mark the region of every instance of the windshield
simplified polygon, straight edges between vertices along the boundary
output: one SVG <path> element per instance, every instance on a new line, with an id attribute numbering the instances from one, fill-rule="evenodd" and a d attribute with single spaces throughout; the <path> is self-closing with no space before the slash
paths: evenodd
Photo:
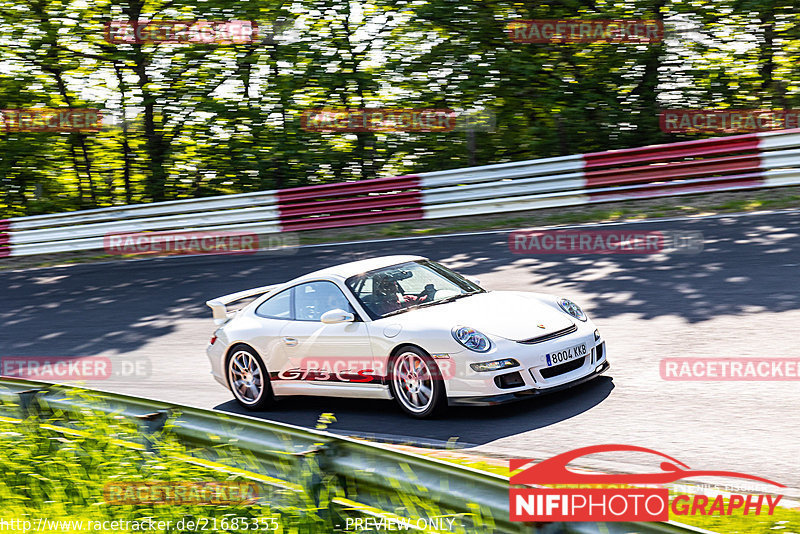
<path id="1" fill-rule="evenodd" d="M 434 305 L 484 291 L 483 289 L 456 273 L 437 263 L 427 260 L 421 260 L 390 266 L 349 277 L 345 283 L 373 320 L 420 307 Z"/>

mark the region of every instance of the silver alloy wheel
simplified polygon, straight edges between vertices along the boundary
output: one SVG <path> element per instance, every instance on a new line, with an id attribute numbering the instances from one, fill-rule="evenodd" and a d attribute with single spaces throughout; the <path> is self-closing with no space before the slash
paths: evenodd
<path id="1" fill-rule="evenodd" d="M 229 360 L 228 367 L 229 383 L 234 394 L 240 401 L 246 404 L 254 404 L 258 402 L 264 393 L 264 384 L 261 369 L 254 355 L 245 350 L 237 350 Z"/>
<path id="2" fill-rule="evenodd" d="M 399 401 L 411 412 L 418 413 L 426 411 L 434 401 L 434 383 L 429 366 L 421 356 L 414 352 L 403 352 L 394 361 L 392 372 L 392 378 Z"/>

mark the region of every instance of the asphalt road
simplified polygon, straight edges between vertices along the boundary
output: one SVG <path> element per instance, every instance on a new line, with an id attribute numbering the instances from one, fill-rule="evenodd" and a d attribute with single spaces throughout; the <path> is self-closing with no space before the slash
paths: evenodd
<path id="1" fill-rule="evenodd" d="M 485 288 L 544 291 L 570 297 L 583 305 L 606 337 L 612 369 L 608 376 L 558 394 L 500 407 L 453 409 L 445 419 L 421 422 L 404 417 L 392 403 L 316 398 L 292 398 L 257 416 L 311 427 L 322 412 L 333 412 L 337 418 L 331 431 L 407 439 L 422 443 L 454 440 L 463 445 L 510 457 L 543 458 L 581 446 L 609 443 L 640 445 L 667 453 L 695 468 L 736 470 L 773 479 L 800 488 L 800 425 L 797 418 L 800 395 L 800 382 L 673 382 L 660 379 L 659 359 L 676 356 L 800 357 L 800 211 L 615 225 L 609 228 L 701 231 L 706 239 L 704 252 L 694 255 L 579 255 L 519 256 L 508 251 L 506 233 L 498 233 L 300 248 L 291 254 L 170 258 L 0 272 L 0 356 L 107 356 L 114 362 L 114 376 L 87 384 L 91 387 L 221 410 L 238 411 L 229 393 L 211 378 L 204 348 L 213 329 L 206 299 L 251 287 L 280 282 L 315 269 L 350 260 L 393 253 L 421 253 L 480 280 Z M 631 469 L 654 468 L 643 456 L 619 459 Z"/>

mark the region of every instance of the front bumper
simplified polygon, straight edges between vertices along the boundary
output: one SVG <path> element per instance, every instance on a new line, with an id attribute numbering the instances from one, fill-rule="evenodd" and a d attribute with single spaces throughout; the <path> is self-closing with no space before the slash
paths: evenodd
<path id="1" fill-rule="evenodd" d="M 607 360 L 602 362 L 600 368 L 581 378 L 556 386 L 545 388 L 531 388 L 520 391 L 484 396 L 472 397 L 448 397 L 448 406 L 486 406 L 502 404 L 528 399 L 533 397 L 556 392 L 561 391 L 586 382 L 599 376 L 611 367 Z"/>
<path id="2" fill-rule="evenodd" d="M 436 360 L 441 365 L 446 365 L 448 379 L 446 385 L 448 399 L 497 397 L 505 398 L 518 393 L 525 395 L 539 394 L 528 390 L 532 389 L 545 391 L 556 390 L 597 374 L 597 368 L 602 366 L 609 355 L 605 341 L 590 320 L 576 325 L 578 330 L 540 343 L 523 343 L 501 338 L 492 338 L 492 348 L 489 352 L 480 354 L 466 350 L 453 356 L 448 360 Z M 514 358 L 520 365 L 495 371 L 476 371 L 469 366 L 474 363 L 484 361 L 495 361 L 504 358 Z M 577 349 L 579 345 L 584 345 L 585 356 L 554 364 L 551 359 Z"/>

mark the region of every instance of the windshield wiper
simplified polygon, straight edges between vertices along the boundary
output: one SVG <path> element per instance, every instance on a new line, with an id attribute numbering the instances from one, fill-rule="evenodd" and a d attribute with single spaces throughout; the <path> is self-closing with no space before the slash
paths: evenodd
<path id="1" fill-rule="evenodd" d="M 458 299 L 473 295 L 482 291 L 470 291 L 472 292 L 463 293 L 455 295 L 438 300 L 433 301 L 425 303 L 421 303 L 420 307 L 421 306 L 439 304 L 451 302 Z"/>
<path id="2" fill-rule="evenodd" d="M 386 313 L 379 318 L 383 318 L 403 313 L 412 309 L 416 308 L 420 306 L 420 304 L 417 304 L 405 307 Z"/>

